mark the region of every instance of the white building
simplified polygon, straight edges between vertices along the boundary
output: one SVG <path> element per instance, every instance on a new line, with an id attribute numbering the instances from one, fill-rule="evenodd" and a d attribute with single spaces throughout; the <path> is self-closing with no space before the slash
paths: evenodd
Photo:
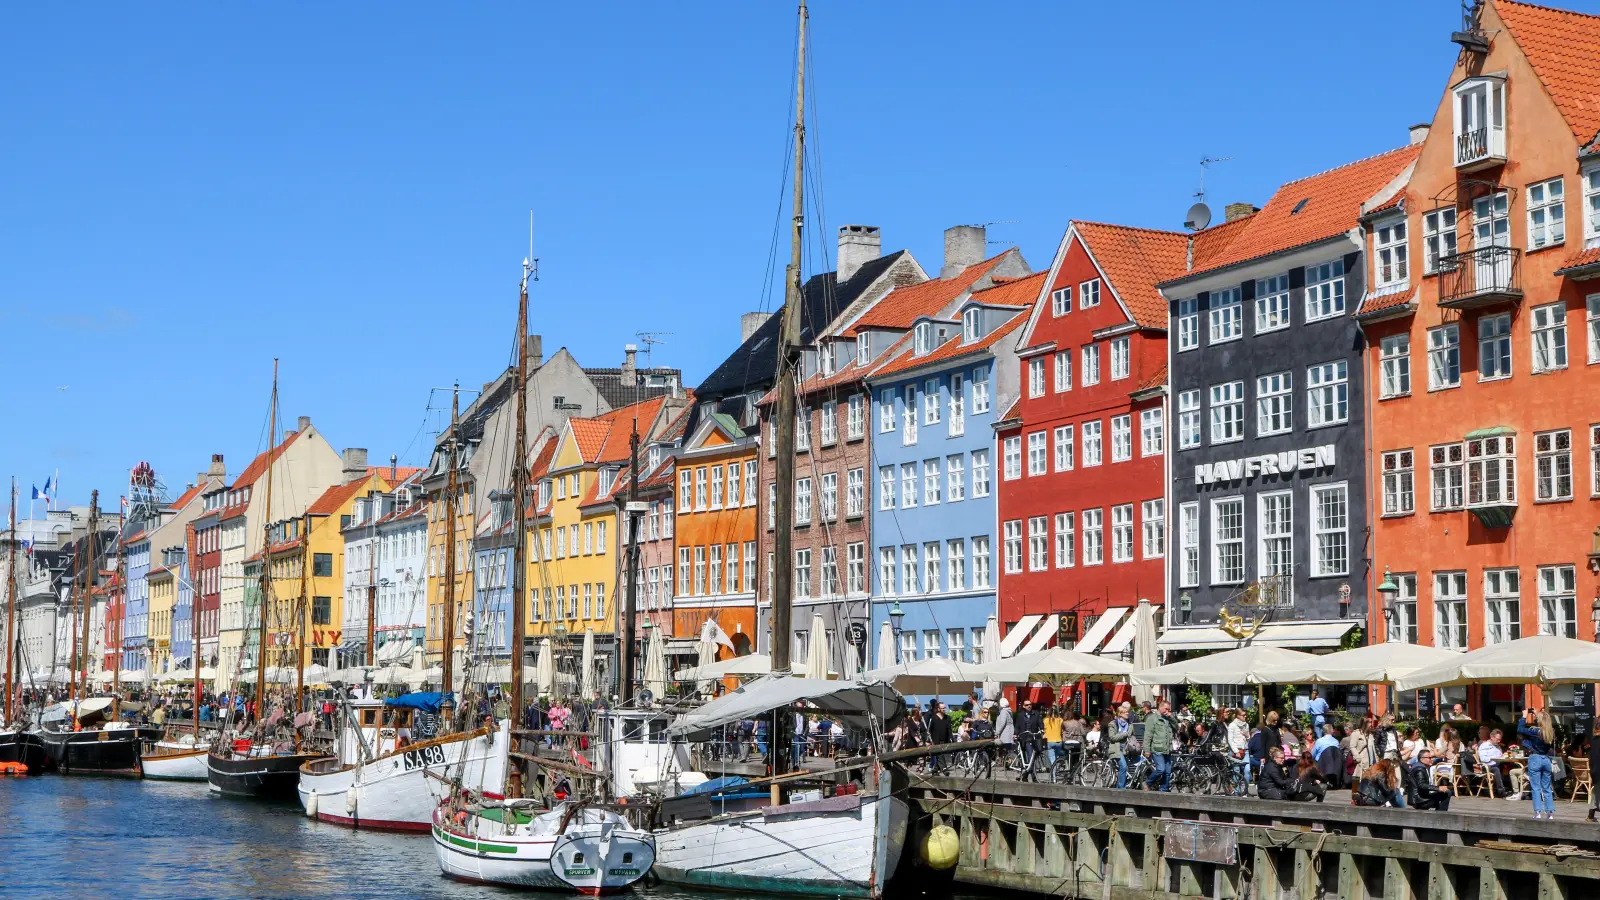
<path id="1" fill-rule="evenodd" d="M 375 609 L 374 631 L 379 651 L 393 645 L 381 658 L 385 660 L 413 646 L 423 646 L 426 623 L 427 502 L 417 484 L 420 473 L 390 492 L 357 498 L 348 524 L 342 530 L 345 546 L 343 641 L 337 664 L 342 668 L 366 664 L 369 596 Z M 393 661 L 404 664 L 405 658 L 396 656 Z"/>

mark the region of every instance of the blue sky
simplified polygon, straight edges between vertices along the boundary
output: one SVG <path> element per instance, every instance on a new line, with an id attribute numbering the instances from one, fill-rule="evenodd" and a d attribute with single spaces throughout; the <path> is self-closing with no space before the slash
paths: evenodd
<path id="1" fill-rule="evenodd" d="M 738 314 L 774 305 L 767 259 L 779 213 L 791 105 L 794 11 L 787 2 L 672 4 L 103 5 L 10 4 L 0 14 L 0 422 L 0 476 L 16 473 L 23 492 L 59 467 L 69 502 L 99 487 L 113 509 L 133 463 L 149 459 L 175 493 L 219 451 L 235 474 L 263 444 L 272 357 L 282 358 L 283 421 L 310 414 L 332 443 L 420 464 L 438 425 L 430 388 L 487 381 L 508 361 L 529 209 L 535 210 L 542 279 L 533 292 L 533 327 L 589 365 L 616 365 L 637 331 L 666 332 L 653 357 L 696 383 L 736 344 Z M 1236 4 L 860 3 L 820 0 L 812 8 L 814 123 L 823 203 L 812 211 L 808 275 L 841 223 L 880 225 L 886 250 L 905 247 L 936 271 L 946 225 L 989 222 L 993 251 L 1016 244 L 1035 267 L 1045 266 L 1069 217 L 1176 228 L 1192 199 L 1202 155 L 1233 157 L 1208 172 L 1209 200 L 1263 202 L 1279 183 L 1403 144 L 1406 125 L 1431 118 L 1454 56 L 1455 3 Z"/>

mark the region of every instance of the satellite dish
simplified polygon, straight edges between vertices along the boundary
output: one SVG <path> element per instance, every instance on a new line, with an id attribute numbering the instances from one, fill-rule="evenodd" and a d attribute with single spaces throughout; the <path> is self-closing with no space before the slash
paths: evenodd
<path id="1" fill-rule="evenodd" d="M 1201 201 L 1191 206 L 1186 214 L 1185 227 L 1191 230 L 1203 230 L 1210 224 L 1212 215 L 1208 206 Z"/>

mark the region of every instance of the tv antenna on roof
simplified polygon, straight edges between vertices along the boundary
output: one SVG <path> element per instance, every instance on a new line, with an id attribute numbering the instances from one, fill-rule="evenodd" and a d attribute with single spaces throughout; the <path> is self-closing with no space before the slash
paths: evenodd
<path id="1" fill-rule="evenodd" d="M 652 368 L 652 352 L 655 345 L 668 343 L 660 338 L 672 335 L 672 332 L 636 332 L 636 336 L 643 345 L 646 362 L 645 368 Z"/>
<path id="2" fill-rule="evenodd" d="M 1193 196 L 1198 201 L 1191 206 L 1186 214 L 1184 226 L 1191 230 L 1202 230 L 1210 224 L 1212 215 L 1210 209 L 1205 203 L 1205 191 L 1204 180 L 1207 167 L 1214 162 L 1231 161 L 1231 157 L 1216 158 L 1203 156 L 1200 162 L 1200 173 L 1199 188 Z"/>

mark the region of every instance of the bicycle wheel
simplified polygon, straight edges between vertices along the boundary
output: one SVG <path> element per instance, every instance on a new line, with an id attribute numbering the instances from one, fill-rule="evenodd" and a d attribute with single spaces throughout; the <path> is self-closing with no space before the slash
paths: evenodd
<path id="1" fill-rule="evenodd" d="M 1110 787 L 1114 784 L 1116 768 L 1111 765 L 1109 760 L 1101 759 L 1087 761 L 1080 769 L 1078 773 L 1079 783 L 1087 787 L 1106 788 Z"/>

